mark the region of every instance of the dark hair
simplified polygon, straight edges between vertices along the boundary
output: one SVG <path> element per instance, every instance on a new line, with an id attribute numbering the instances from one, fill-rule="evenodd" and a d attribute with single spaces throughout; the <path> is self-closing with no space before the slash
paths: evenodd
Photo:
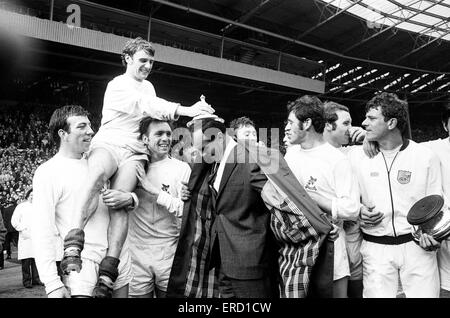
<path id="1" fill-rule="evenodd" d="M 155 52 L 155 50 L 150 42 L 147 41 L 140 37 L 136 38 L 128 41 L 125 45 L 122 51 L 121 57 L 122 63 L 125 67 L 127 64 L 125 60 L 125 56 L 128 55 L 132 57 L 137 51 L 142 50 L 146 51 L 150 56 L 154 56 Z"/>
<path id="2" fill-rule="evenodd" d="M 384 120 L 387 121 L 392 118 L 397 119 L 397 128 L 401 131 L 402 135 L 406 130 L 407 126 L 407 109 L 408 105 L 406 101 L 400 100 L 396 94 L 392 93 L 382 92 L 371 99 L 367 102 L 366 107 L 366 113 L 371 109 L 380 108 L 381 112 L 384 117 Z"/>
<path id="3" fill-rule="evenodd" d="M 149 127 L 151 123 L 166 123 L 170 126 L 171 130 L 173 130 L 172 123 L 169 121 L 160 120 L 149 116 L 145 116 L 147 117 L 142 118 L 139 124 L 139 139 L 142 139 L 143 135 L 147 134 L 148 130 Z"/>
<path id="4" fill-rule="evenodd" d="M 337 112 L 340 111 L 344 111 L 350 113 L 349 109 L 345 106 L 334 102 L 332 101 L 325 101 L 323 105 L 324 110 L 325 120 L 328 123 L 332 125 L 333 130 L 336 129 L 336 123 L 335 123 L 338 118 Z"/>
<path id="5" fill-rule="evenodd" d="M 450 103 L 449 103 L 445 105 L 444 106 L 442 110 L 441 119 L 444 125 L 447 125 L 450 117 Z"/>
<path id="6" fill-rule="evenodd" d="M 198 121 L 201 123 L 201 130 L 204 134 L 208 129 L 208 134 L 211 134 L 210 139 L 210 141 L 213 141 L 216 137 L 219 131 L 220 132 L 224 134 L 226 133 L 226 128 L 225 124 L 212 118 L 205 118 L 207 119 L 202 119 Z M 194 132 L 194 129 L 198 127 L 199 126 L 195 123 L 189 127 L 191 133 Z"/>
<path id="7" fill-rule="evenodd" d="M 322 102 L 318 97 L 309 95 L 305 95 L 298 98 L 294 101 L 288 103 L 287 108 L 289 113 L 294 112 L 297 119 L 301 122 L 303 122 L 309 118 L 311 119 L 312 125 L 317 133 L 323 133 L 325 124 L 325 116 Z"/>
<path id="8" fill-rule="evenodd" d="M 249 126 L 253 126 L 256 130 L 256 127 L 253 121 L 249 118 L 245 116 L 237 118 L 236 118 L 231 121 L 230 126 L 233 130 L 236 130 L 242 127 Z"/>
<path id="9" fill-rule="evenodd" d="M 89 112 L 82 107 L 78 105 L 66 105 L 55 110 L 52 115 L 50 119 L 49 125 L 49 129 L 52 140 L 56 143 L 57 147 L 61 146 L 60 145 L 60 138 L 58 132 L 61 129 L 69 133 L 69 124 L 67 120 L 69 117 L 76 116 L 83 116 L 88 117 L 90 116 Z"/>

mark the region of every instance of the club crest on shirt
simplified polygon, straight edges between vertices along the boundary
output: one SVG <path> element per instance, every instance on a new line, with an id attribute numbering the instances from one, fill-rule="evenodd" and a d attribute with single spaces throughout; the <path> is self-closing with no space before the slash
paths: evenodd
<path id="1" fill-rule="evenodd" d="M 314 177 L 310 176 L 310 179 L 305 186 L 305 190 L 306 189 L 314 191 L 317 191 L 317 188 L 315 187 L 315 183 L 317 180 L 317 178 L 312 178 Z"/>
<path id="2" fill-rule="evenodd" d="M 399 170 L 398 173 L 397 179 L 400 184 L 408 184 L 410 181 L 412 172 L 403 170 Z"/>
<path id="3" fill-rule="evenodd" d="M 169 193 L 169 189 L 170 185 L 168 185 L 162 184 L 161 190 L 166 192 Z"/>

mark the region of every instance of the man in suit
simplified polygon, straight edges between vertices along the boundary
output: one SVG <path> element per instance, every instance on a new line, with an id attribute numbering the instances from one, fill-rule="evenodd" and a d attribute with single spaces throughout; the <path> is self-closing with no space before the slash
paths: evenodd
<path id="1" fill-rule="evenodd" d="M 185 204 L 179 243 L 175 256 L 168 288 L 168 297 L 186 296 L 191 297 L 254 298 L 278 297 L 280 293 L 277 282 L 277 275 L 280 279 L 281 297 L 305 297 L 312 268 L 318 254 L 318 248 L 331 228 L 316 205 L 306 194 L 277 151 L 277 160 L 265 160 L 266 163 L 281 162 L 281 166 L 267 166 L 257 159 L 256 153 L 267 158 L 267 148 L 261 151 L 255 142 L 247 141 L 236 142 L 226 133 L 224 124 L 217 117 L 194 121 L 192 135 L 195 148 L 201 150 L 203 162 L 194 164 L 188 186 L 192 194 L 191 200 Z M 295 258 L 297 252 L 305 256 L 294 264 L 288 261 L 288 268 L 278 266 L 277 261 Z M 281 245 L 281 252 L 277 254 L 274 236 Z M 292 245 L 292 240 L 300 244 L 285 253 L 285 249 Z M 294 226 L 286 226 L 285 219 L 296 221 Z M 287 180 L 283 185 L 280 178 Z M 288 274 L 291 282 L 286 283 Z M 308 216 L 311 222 L 305 221 Z M 274 171 L 278 167 L 281 172 Z"/>
<path id="2" fill-rule="evenodd" d="M 244 163 L 244 148 L 225 133 L 225 126 L 221 122 L 214 120 L 204 120 L 201 129 L 194 129 L 193 138 L 195 148 L 203 150 L 203 160 L 212 164 L 212 172 L 209 184 L 212 194 L 213 209 L 215 213 L 215 219 L 212 225 L 211 234 L 211 267 L 217 266 L 219 270 L 219 292 L 222 298 L 236 297 L 255 298 L 262 298 L 273 297 L 275 282 L 273 274 L 276 257 L 276 251 L 269 225 L 270 215 L 259 193 L 266 180 L 265 176 L 255 164 Z"/>

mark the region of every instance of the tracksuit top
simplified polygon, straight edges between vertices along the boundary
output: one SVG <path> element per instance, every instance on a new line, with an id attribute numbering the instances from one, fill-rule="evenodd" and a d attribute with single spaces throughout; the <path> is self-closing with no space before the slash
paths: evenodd
<path id="1" fill-rule="evenodd" d="M 372 159 L 366 156 L 361 148 L 352 150 L 349 154 L 356 171 L 360 187 L 362 203 L 367 206 L 375 205 L 374 209 L 381 212 L 385 215 L 380 223 L 373 227 L 362 228 L 363 233 L 375 236 L 397 236 L 411 233 L 412 227 L 407 220 L 407 215 L 413 204 L 427 195 L 436 194 L 442 195 L 442 185 L 439 159 L 431 150 L 410 140 L 405 139 L 403 144 L 395 155 L 391 165 L 381 151 Z"/>

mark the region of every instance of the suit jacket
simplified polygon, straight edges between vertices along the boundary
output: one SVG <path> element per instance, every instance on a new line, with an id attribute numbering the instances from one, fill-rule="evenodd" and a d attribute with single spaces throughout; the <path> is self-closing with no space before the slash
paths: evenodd
<path id="1" fill-rule="evenodd" d="M 248 154 L 242 144 L 238 143 L 229 156 L 225 165 L 218 192 L 212 196 L 213 208 L 215 216 L 211 231 L 211 268 L 219 264 L 222 270 L 226 276 L 236 279 L 258 279 L 273 272 L 276 256 L 275 242 L 270 229 L 270 213 L 261 197 L 261 191 L 267 181 L 267 177 L 256 163 L 249 163 Z"/>
<path id="2" fill-rule="evenodd" d="M 287 164 L 277 151 L 259 152 L 253 147 L 238 145 L 235 150 L 252 158 L 242 163 L 226 163 L 218 193 L 214 200 L 207 182 L 211 168 L 210 164 L 203 163 L 193 164 L 188 186 L 191 192 L 191 199 L 185 203 L 178 246 L 175 253 L 167 290 L 168 297 L 218 297 L 217 271 L 211 270 L 221 255 L 235 254 L 233 258 L 235 262 L 241 262 L 241 266 L 235 266 L 228 261 L 222 262 L 226 273 L 242 277 L 257 277 L 272 266 L 266 263 L 267 256 L 270 252 L 270 242 L 267 223 L 271 217 L 281 245 L 300 256 L 302 263 L 291 265 L 300 269 L 302 277 L 298 277 L 297 281 L 307 283 L 295 286 L 304 294 L 306 290 L 310 296 L 321 297 L 330 297 L 333 275 L 333 244 L 326 241 L 326 237 L 332 227 L 326 216 L 309 196 L 290 170 Z M 292 255 L 284 254 L 280 248 L 279 258 L 285 257 L 292 259 Z M 250 247 L 252 251 L 242 258 L 242 252 Z M 265 205 L 257 197 L 266 195 Z M 260 258 L 250 255 L 254 250 Z M 248 239 L 245 234 L 250 235 L 255 241 Z M 233 236 L 242 241 L 231 240 Z M 271 271 L 278 274 L 278 268 Z M 214 240 L 217 246 L 210 244 Z M 259 193 L 262 186 L 264 193 Z M 261 236 L 261 231 L 267 234 Z M 211 252 L 218 253 L 211 256 Z M 297 297 L 293 294 L 288 297 Z M 278 259 L 275 255 L 274 262 Z M 267 244 L 258 245 L 262 242 Z"/>

